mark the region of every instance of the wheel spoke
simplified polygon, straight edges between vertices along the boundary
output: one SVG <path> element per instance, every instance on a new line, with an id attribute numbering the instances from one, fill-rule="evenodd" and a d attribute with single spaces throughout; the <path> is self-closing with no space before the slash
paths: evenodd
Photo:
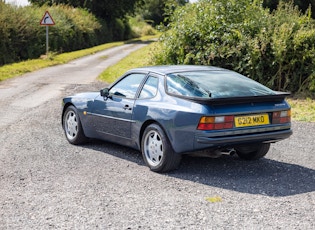
<path id="1" fill-rule="evenodd" d="M 159 164 L 161 162 L 163 155 L 163 143 L 160 136 L 159 135 L 156 131 L 153 131 L 147 135 L 146 148 L 146 155 L 147 159 L 150 163 L 151 164 L 155 166 Z"/>
<path id="2" fill-rule="evenodd" d="M 75 113 L 71 111 L 71 113 L 70 111 L 66 117 L 66 132 L 69 138 L 71 139 L 75 138 L 76 134 L 77 136 L 78 130 L 78 124 L 77 120 L 76 115 Z"/>

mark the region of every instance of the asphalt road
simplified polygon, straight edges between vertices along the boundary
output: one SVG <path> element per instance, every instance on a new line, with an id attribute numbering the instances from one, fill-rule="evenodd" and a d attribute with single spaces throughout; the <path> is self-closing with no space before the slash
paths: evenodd
<path id="1" fill-rule="evenodd" d="M 109 143 L 96 141 L 80 146 L 70 145 L 65 138 L 60 124 L 61 98 L 66 95 L 84 91 L 98 90 L 107 84 L 95 81 L 96 76 L 105 68 L 119 59 L 116 55 L 127 55 L 130 50 L 137 49 L 139 45 L 127 45 L 109 50 L 99 54 L 76 60 L 68 64 L 42 70 L 0 83 L 0 229 L 231 229 L 315 229 L 315 123 L 307 123 L 293 122 L 294 134 L 288 139 L 273 145 L 265 159 L 253 162 L 247 162 L 231 156 L 224 156 L 218 159 L 185 157 L 177 171 L 165 174 L 152 173 L 144 164 L 140 153 L 134 150 Z"/>

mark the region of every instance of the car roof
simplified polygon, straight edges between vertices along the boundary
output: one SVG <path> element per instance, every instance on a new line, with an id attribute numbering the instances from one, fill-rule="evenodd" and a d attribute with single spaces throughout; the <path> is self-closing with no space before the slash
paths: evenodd
<path id="1" fill-rule="evenodd" d="M 138 68 L 136 68 L 129 71 L 136 72 L 152 72 L 164 75 L 167 74 L 180 72 L 197 71 L 229 71 L 229 70 L 217 67 L 211 66 L 191 65 L 163 65 L 159 66 L 150 66 Z"/>

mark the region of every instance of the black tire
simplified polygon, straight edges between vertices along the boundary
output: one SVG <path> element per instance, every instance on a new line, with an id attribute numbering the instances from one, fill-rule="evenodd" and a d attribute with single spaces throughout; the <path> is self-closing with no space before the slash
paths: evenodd
<path id="1" fill-rule="evenodd" d="M 236 148 L 235 147 L 238 156 L 242 159 L 249 160 L 257 160 L 264 157 L 268 152 L 270 148 L 270 143 L 259 143 L 257 144 L 244 146 L 240 146 Z"/>
<path id="2" fill-rule="evenodd" d="M 146 128 L 142 137 L 141 144 L 142 155 L 144 160 L 146 164 L 152 171 L 157 172 L 166 172 L 177 169 L 180 163 L 181 159 L 181 155 L 174 152 L 174 151 L 167 137 L 162 129 L 159 125 L 155 124 L 151 124 Z"/>
<path id="3" fill-rule="evenodd" d="M 69 106 L 65 111 L 63 117 L 63 128 L 67 139 L 69 143 L 76 145 L 82 144 L 86 142 L 87 138 L 84 134 L 79 116 L 77 110 L 74 106 Z"/>

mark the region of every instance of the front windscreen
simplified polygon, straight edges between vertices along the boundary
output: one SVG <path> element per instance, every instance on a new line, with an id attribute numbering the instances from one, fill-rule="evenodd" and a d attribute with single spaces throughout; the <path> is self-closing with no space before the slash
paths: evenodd
<path id="1" fill-rule="evenodd" d="M 167 92 L 171 94 L 182 96 L 191 97 L 214 98 L 242 97 L 255 96 L 273 95 L 276 93 L 274 91 L 262 85 L 261 84 L 233 71 L 221 70 L 211 71 L 200 71 L 184 72 L 168 74 L 166 83 L 167 87 Z"/>

